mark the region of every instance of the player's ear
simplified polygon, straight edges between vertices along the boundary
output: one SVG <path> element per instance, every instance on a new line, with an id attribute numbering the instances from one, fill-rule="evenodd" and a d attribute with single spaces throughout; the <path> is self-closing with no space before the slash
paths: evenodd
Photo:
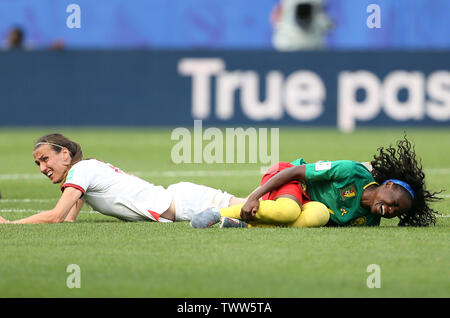
<path id="1" fill-rule="evenodd" d="M 383 184 L 383 185 L 388 188 L 393 188 L 391 187 L 395 184 L 391 181 L 389 181 Z"/>
<path id="2" fill-rule="evenodd" d="M 64 146 L 61 150 L 63 157 L 64 161 L 71 161 L 71 155 L 69 150 L 65 147 Z"/>

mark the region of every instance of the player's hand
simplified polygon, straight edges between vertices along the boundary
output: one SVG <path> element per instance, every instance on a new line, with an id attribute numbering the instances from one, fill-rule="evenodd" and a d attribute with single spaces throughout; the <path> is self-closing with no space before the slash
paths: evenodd
<path id="1" fill-rule="evenodd" d="M 6 224 L 11 222 L 7 220 L 0 216 L 0 224 Z"/>
<path id="2" fill-rule="evenodd" d="M 257 211 L 259 207 L 259 200 L 257 200 L 249 198 L 246 202 L 241 209 L 241 213 L 240 214 L 242 220 L 246 221 L 250 221 L 254 219 Z"/>

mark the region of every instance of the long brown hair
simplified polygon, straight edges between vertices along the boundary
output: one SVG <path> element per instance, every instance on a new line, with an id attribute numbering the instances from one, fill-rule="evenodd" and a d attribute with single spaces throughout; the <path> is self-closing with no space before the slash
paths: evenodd
<path id="1" fill-rule="evenodd" d="M 69 170 L 75 164 L 83 159 L 83 155 L 81 147 L 78 143 L 71 140 L 61 134 L 57 133 L 52 134 L 44 135 L 37 140 L 35 144 L 34 151 L 43 144 L 49 144 L 56 153 L 60 153 L 63 146 L 68 149 L 72 159 L 70 165 L 65 174 L 62 183 L 64 183 Z"/>

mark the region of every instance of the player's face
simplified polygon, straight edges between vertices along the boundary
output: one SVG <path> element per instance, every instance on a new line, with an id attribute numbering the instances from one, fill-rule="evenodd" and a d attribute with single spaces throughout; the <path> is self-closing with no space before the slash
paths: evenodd
<path id="1" fill-rule="evenodd" d="M 379 187 L 374 199 L 373 204 L 371 208 L 372 213 L 377 214 L 385 218 L 392 218 L 400 215 L 406 212 L 411 208 L 412 200 L 409 195 L 402 190 L 400 186 L 396 185 L 392 182 L 387 182 L 389 183 L 384 184 Z"/>
<path id="2" fill-rule="evenodd" d="M 41 145 L 33 152 L 33 156 L 36 164 L 40 167 L 40 171 L 50 179 L 54 184 L 59 183 L 63 180 L 64 176 L 68 169 L 70 164 L 71 160 L 70 154 L 67 148 L 62 148 L 59 153 L 53 150 L 52 145 Z"/>

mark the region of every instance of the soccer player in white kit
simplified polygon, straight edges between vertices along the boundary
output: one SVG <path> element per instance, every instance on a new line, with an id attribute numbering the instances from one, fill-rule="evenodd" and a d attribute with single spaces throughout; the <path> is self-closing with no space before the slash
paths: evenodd
<path id="1" fill-rule="evenodd" d="M 62 183 L 61 189 L 62 195 L 55 207 L 51 210 L 42 212 L 20 220 L 10 221 L 0 217 L 0 223 L 18 223 L 22 224 L 71 222 L 75 221 L 84 203 L 92 207 L 95 211 L 127 221 L 151 221 L 162 222 L 185 221 L 191 220 L 192 214 L 213 207 L 222 208 L 245 202 L 245 199 L 237 198 L 226 192 L 205 186 L 187 182 L 176 183 L 165 188 L 161 186 L 154 185 L 135 176 L 126 173 L 110 164 L 94 159 L 83 160 L 80 145 L 59 134 L 50 134 L 42 137 L 37 141 L 33 153 L 36 164 L 40 167 L 40 171 L 50 179 L 54 184 Z"/>

